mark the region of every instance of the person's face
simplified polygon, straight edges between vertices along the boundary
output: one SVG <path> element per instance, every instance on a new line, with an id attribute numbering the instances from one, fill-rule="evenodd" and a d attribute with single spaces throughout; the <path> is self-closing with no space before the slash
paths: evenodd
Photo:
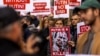
<path id="1" fill-rule="evenodd" d="M 49 21 L 49 26 L 52 27 L 54 23 L 54 21 L 50 20 Z"/>
<path id="2" fill-rule="evenodd" d="M 49 21 L 47 19 L 44 23 L 44 26 L 45 28 L 49 26 Z"/>
<path id="3" fill-rule="evenodd" d="M 61 27 L 59 28 L 63 27 L 63 23 L 62 20 L 58 20 L 55 24 L 55 27 Z"/>
<path id="4" fill-rule="evenodd" d="M 80 17 L 78 15 L 74 15 L 74 17 L 73 15 L 71 21 L 72 25 L 75 25 L 76 26 L 79 21 Z"/>
<path id="5" fill-rule="evenodd" d="M 58 37 L 57 40 L 57 44 L 60 46 L 65 46 L 67 42 L 67 41 L 66 37 Z"/>
<path id="6" fill-rule="evenodd" d="M 61 33 L 62 32 L 58 32 L 56 37 L 55 40 L 56 44 L 60 47 L 66 46 L 67 42 L 68 41 L 67 36 L 65 32 Z M 61 35 L 60 36 L 60 34 L 61 34 Z"/>
<path id="7" fill-rule="evenodd" d="M 93 24 L 95 20 L 94 12 L 90 7 L 89 9 L 83 10 L 82 14 L 81 18 L 82 17 L 86 25 L 92 25 Z"/>

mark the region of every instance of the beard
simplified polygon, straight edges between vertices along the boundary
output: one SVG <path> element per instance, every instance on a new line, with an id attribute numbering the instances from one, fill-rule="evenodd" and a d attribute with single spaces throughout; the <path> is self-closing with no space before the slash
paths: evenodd
<path id="1" fill-rule="evenodd" d="M 92 20 L 90 20 L 88 25 L 90 26 L 94 25 L 94 24 L 96 20 L 95 18 L 92 18 Z"/>

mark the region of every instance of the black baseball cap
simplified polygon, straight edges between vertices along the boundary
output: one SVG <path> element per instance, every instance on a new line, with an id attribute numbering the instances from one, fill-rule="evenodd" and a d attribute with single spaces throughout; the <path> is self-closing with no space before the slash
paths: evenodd
<path id="1" fill-rule="evenodd" d="M 12 7 L 6 6 L 4 7 L 0 7 L 0 29 L 4 28 L 9 25 L 21 19 L 19 15 L 17 13 Z"/>

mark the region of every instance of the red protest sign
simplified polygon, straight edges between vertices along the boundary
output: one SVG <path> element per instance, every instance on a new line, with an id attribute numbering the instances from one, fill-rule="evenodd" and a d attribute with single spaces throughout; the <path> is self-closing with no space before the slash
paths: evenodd
<path id="1" fill-rule="evenodd" d="M 3 3 L 6 4 L 14 4 L 25 3 L 30 3 L 30 0 L 3 0 Z"/>
<path id="2" fill-rule="evenodd" d="M 70 53 L 70 48 L 67 43 L 70 39 L 70 31 L 69 27 L 66 27 L 62 28 L 51 28 L 50 31 L 50 41 L 51 55 L 54 56 L 65 56 L 65 55 Z"/>
<path id="3" fill-rule="evenodd" d="M 14 8 L 14 9 L 18 9 L 25 10 L 26 5 L 24 4 L 8 4 L 8 6 L 10 6 Z"/>

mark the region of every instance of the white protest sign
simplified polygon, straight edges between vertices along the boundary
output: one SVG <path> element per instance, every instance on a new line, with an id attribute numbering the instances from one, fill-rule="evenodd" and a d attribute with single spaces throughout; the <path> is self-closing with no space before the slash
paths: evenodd
<path id="1" fill-rule="evenodd" d="M 23 14 L 28 13 L 26 12 L 31 12 L 36 15 L 38 14 L 38 15 L 42 14 L 40 15 L 47 14 L 45 15 L 50 14 L 51 11 L 50 10 L 51 6 L 50 8 L 50 0 L 0 0 L 0 6 L 10 6 L 14 8 L 15 9 L 17 10 L 15 11 L 19 11 Z"/>
<path id="2" fill-rule="evenodd" d="M 26 12 L 30 12 L 31 7 L 30 4 L 32 1 L 33 0 L 0 0 L 0 6 L 10 6 L 14 8 L 15 9 L 17 10 L 15 11 L 20 11 L 22 13 L 20 14 L 25 14 Z"/>
<path id="3" fill-rule="evenodd" d="M 54 18 L 68 18 L 69 16 L 69 9 L 68 0 L 54 0 Z"/>
<path id="4" fill-rule="evenodd" d="M 75 9 L 73 8 L 77 7 L 81 5 L 81 1 L 83 0 L 69 0 L 69 8 L 71 9 Z"/>
<path id="5" fill-rule="evenodd" d="M 34 0 L 32 1 L 33 3 L 33 9 L 31 10 L 33 10 L 31 14 L 34 15 L 47 15 L 51 14 L 51 11 L 50 0 Z"/>
<path id="6" fill-rule="evenodd" d="M 85 25 L 85 23 L 83 22 L 81 22 L 77 24 L 77 35 L 79 35 L 83 33 L 88 31 L 89 29 L 90 31 L 90 27 Z"/>

